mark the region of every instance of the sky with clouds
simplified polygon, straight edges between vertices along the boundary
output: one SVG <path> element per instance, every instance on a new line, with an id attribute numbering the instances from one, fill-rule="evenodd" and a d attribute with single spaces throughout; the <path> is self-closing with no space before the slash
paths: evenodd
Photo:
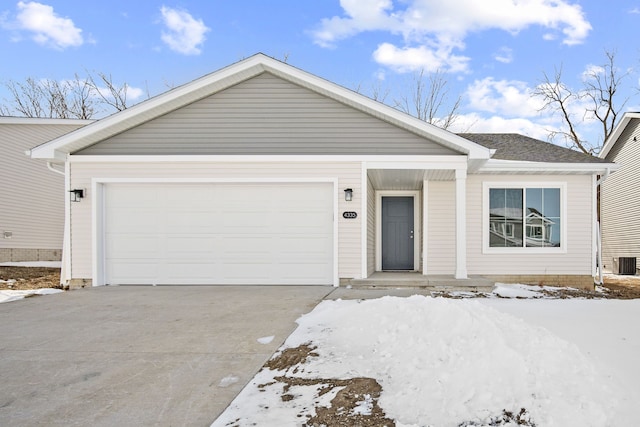
<path id="1" fill-rule="evenodd" d="M 189 81 L 261 51 L 311 73 L 366 94 L 383 93 L 388 104 L 410 94 L 415 72 L 441 73 L 447 83 L 450 103 L 461 96 L 460 116 L 451 130 L 467 132 L 516 132 L 546 140 L 550 131 L 559 127 L 557 118 L 542 110 L 542 102 L 530 95 L 546 73 L 551 76 L 561 67 L 565 83 L 575 89 L 581 88 L 583 76 L 606 63 L 605 51 L 615 52 L 620 74 L 626 76 L 620 89 L 619 103 L 629 98 L 624 110 L 640 110 L 638 87 L 640 51 L 632 41 L 640 25 L 640 0 L 482 0 L 323 0 L 305 1 L 279 0 L 227 0 L 163 2 L 115 0 L 85 4 L 61 0 L 7 1 L 0 4 L 0 83 L 30 78 L 64 80 L 93 71 L 108 74 L 116 82 L 130 85 L 129 99 L 135 102 Z M 584 137 L 597 143 L 599 129 L 588 120 L 578 128 Z M 576 103 L 571 111 L 580 122 L 584 113 L 584 104 Z M 9 96 L 5 88 L 0 86 L 0 104 Z"/>

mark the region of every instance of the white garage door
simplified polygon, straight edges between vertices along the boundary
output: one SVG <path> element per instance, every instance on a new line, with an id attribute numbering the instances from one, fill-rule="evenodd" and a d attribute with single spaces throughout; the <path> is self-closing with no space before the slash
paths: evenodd
<path id="1" fill-rule="evenodd" d="M 121 184 L 111 183 L 104 186 L 104 271 L 106 284 L 292 284 L 333 285 L 333 185 L 329 183 L 272 183 L 266 184 L 228 183 L 167 183 Z"/>

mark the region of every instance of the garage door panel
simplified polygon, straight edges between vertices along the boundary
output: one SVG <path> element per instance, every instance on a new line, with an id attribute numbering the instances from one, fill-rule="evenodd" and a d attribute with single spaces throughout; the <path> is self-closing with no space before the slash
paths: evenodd
<path id="1" fill-rule="evenodd" d="M 160 247 L 160 238 L 155 236 L 142 235 L 138 234 L 118 233 L 117 235 L 111 234 L 106 237 L 106 252 L 118 255 L 113 257 L 123 259 L 135 257 L 150 259 L 154 259 L 158 257 L 157 249 Z"/>
<path id="2" fill-rule="evenodd" d="M 333 185 L 329 183 L 212 184 L 196 183 L 166 184 L 146 183 L 142 184 L 107 184 L 105 190 L 105 282 L 115 284 L 333 284 Z"/>

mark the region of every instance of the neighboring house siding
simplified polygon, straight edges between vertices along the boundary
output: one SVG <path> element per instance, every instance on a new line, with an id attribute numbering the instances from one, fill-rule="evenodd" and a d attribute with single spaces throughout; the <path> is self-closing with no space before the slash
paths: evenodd
<path id="1" fill-rule="evenodd" d="M 469 274 L 501 275 L 592 275 L 593 199 L 592 175 L 469 175 L 467 182 L 467 264 Z M 544 254 L 528 253 L 483 253 L 483 182 L 512 184 L 545 183 L 566 183 L 567 200 L 566 205 L 567 249 L 566 253 L 548 253 Z"/>
<path id="2" fill-rule="evenodd" d="M 0 212 L 0 261 L 60 260 L 64 225 L 64 205 L 66 196 L 64 192 L 64 176 L 48 170 L 45 161 L 30 159 L 25 152 L 34 147 L 83 126 L 88 122 L 73 124 L 54 124 L 28 123 L 29 119 L 15 119 L 25 123 L 4 123 L 0 120 L 0 197 L 2 201 Z M 5 233 L 11 233 L 11 238 L 4 238 Z M 58 169 L 64 171 L 59 164 Z"/>
<path id="3" fill-rule="evenodd" d="M 427 274 L 445 274 L 450 275 L 455 273 L 456 248 L 455 225 L 455 181 L 427 181 L 427 194 L 428 200 L 427 204 L 426 227 L 427 239 L 426 243 L 427 259 Z"/>
<path id="4" fill-rule="evenodd" d="M 184 155 L 207 154 L 243 155 L 252 154 L 362 154 L 371 155 L 382 154 L 449 155 L 458 154 L 449 149 L 376 118 L 267 73 L 263 74 L 103 141 L 76 153 L 80 155 L 106 154 L 110 155 L 175 154 Z"/>
<path id="5" fill-rule="evenodd" d="M 73 279 L 86 279 L 92 277 L 92 197 L 91 191 L 93 178 L 148 178 L 169 179 L 173 178 L 188 179 L 218 178 L 222 179 L 273 178 L 329 178 L 338 180 L 338 193 L 336 197 L 338 202 L 338 274 L 340 278 L 359 278 L 361 274 L 361 225 L 360 221 L 363 216 L 356 207 L 361 205 L 362 188 L 360 184 L 361 176 L 361 165 L 357 162 L 334 163 L 308 162 L 288 163 L 284 162 L 262 163 L 207 162 L 187 163 L 172 162 L 152 163 L 71 163 L 71 184 L 73 188 L 89 188 L 88 196 L 79 203 L 73 203 L 71 207 L 72 224 L 71 237 L 72 260 L 71 275 Z M 356 210 L 360 214 L 357 219 L 344 219 L 340 213 L 348 210 Z M 352 202 L 345 202 L 343 188 L 353 188 L 355 197 Z"/>
<path id="6" fill-rule="evenodd" d="M 640 187 L 640 119 L 632 119 L 606 157 L 608 161 L 618 163 L 621 168 L 606 179 L 602 185 L 601 192 L 601 224 L 603 260 L 603 270 L 618 274 L 618 257 L 631 257 L 640 258 L 640 199 L 638 191 Z"/>

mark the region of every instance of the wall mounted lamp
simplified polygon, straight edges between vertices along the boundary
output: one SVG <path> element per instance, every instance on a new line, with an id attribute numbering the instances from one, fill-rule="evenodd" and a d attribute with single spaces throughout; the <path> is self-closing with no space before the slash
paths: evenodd
<path id="1" fill-rule="evenodd" d="M 84 198 L 84 190 L 82 189 L 74 189 L 69 191 L 70 195 L 70 201 L 73 202 L 80 202 L 81 199 Z"/>
<path id="2" fill-rule="evenodd" d="M 350 188 L 348 188 L 344 190 L 345 194 L 345 201 L 352 201 L 353 197 L 353 190 Z"/>

